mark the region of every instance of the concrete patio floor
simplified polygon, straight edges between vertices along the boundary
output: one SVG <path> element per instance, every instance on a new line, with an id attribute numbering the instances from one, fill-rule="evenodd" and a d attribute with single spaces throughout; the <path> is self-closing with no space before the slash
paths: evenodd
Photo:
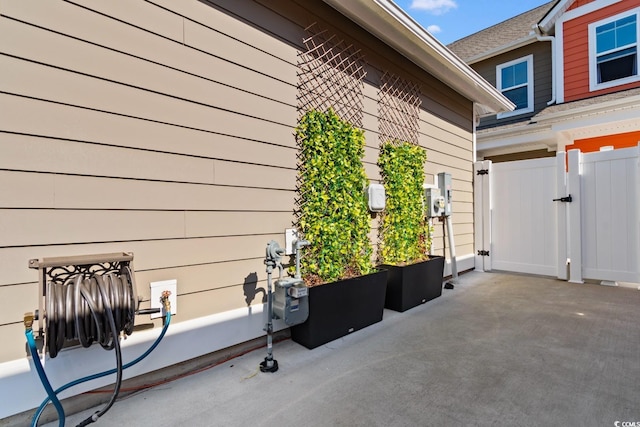
<path id="1" fill-rule="evenodd" d="M 549 425 L 614 426 L 616 421 L 640 423 L 640 292 L 633 289 L 608 287 L 592 284 L 573 284 L 549 278 L 510 274 L 472 272 L 461 276 L 455 290 L 445 290 L 442 297 L 403 313 L 386 311 L 382 322 L 311 351 L 289 340 L 274 345 L 274 353 L 281 369 L 272 375 L 257 371 L 266 353 L 259 349 L 202 372 L 125 397 L 93 425 L 100 426 L 412 426 L 542 426 Z M 102 406 L 67 417 L 67 425 L 75 425 Z"/>

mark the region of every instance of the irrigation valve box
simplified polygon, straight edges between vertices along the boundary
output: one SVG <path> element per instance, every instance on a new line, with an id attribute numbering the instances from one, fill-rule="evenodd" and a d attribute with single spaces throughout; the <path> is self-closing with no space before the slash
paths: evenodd
<path id="1" fill-rule="evenodd" d="M 426 213 L 428 218 L 439 217 L 445 215 L 445 199 L 441 195 L 439 188 L 425 188 Z"/>
<path id="2" fill-rule="evenodd" d="M 273 302 L 273 312 L 276 317 L 284 320 L 285 324 L 289 326 L 297 325 L 306 321 L 309 313 L 308 292 L 308 288 L 302 279 L 298 278 L 283 278 L 275 281 L 275 290 Z"/>
<path id="3" fill-rule="evenodd" d="M 385 207 L 385 199 L 386 199 L 384 186 L 381 184 L 375 184 L 371 183 L 366 189 L 367 198 L 368 202 L 368 207 L 371 212 L 382 212 Z"/>

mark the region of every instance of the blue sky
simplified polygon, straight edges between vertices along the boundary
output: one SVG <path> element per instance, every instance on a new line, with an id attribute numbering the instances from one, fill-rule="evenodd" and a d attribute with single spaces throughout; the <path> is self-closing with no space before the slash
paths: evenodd
<path id="1" fill-rule="evenodd" d="M 550 0 L 394 0 L 397 4 L 445 45 L 454 41 L 532 9 L 548 2 Z"/>

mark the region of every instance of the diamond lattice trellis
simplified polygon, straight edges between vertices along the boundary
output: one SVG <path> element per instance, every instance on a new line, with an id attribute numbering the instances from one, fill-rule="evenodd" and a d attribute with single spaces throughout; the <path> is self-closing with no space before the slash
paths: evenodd
<path id="1" fill-rule="evenodd" d="M 311 109 L 326 111 L 330 106 L 343 119 L 358 127 L 362 127 L 363 113 L 363 80 L 366 74 L 362 52 L 328 31 L 320 28 L 314 23 L 306 29 L 307 37 L 303 40 L 306 50 L 299 55 L 298 71 L 298 109 L 301 116 Z"/>
<path id="2" fill-rule="evenodd" d="M 419 85 L 386 72 L 382 77 L 378 100 L 378 111 L 379 119 L 378 123 L 379 139 L 380 144 L 389 141 L 406 141 L 414 144 L 418 144 L 419 134 L 419 112 L 421 104 L 420 89 Z"/>

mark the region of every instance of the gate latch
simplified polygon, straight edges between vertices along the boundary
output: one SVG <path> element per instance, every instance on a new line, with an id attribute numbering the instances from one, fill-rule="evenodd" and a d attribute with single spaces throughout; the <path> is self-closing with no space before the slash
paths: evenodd
<path id="1" fill-rule="evenodd" d="M 569 196 L 553 199 L 553 201 L 568 202 L 572 202 L 572 197 L 571 195 L 567 195 Z"/>

